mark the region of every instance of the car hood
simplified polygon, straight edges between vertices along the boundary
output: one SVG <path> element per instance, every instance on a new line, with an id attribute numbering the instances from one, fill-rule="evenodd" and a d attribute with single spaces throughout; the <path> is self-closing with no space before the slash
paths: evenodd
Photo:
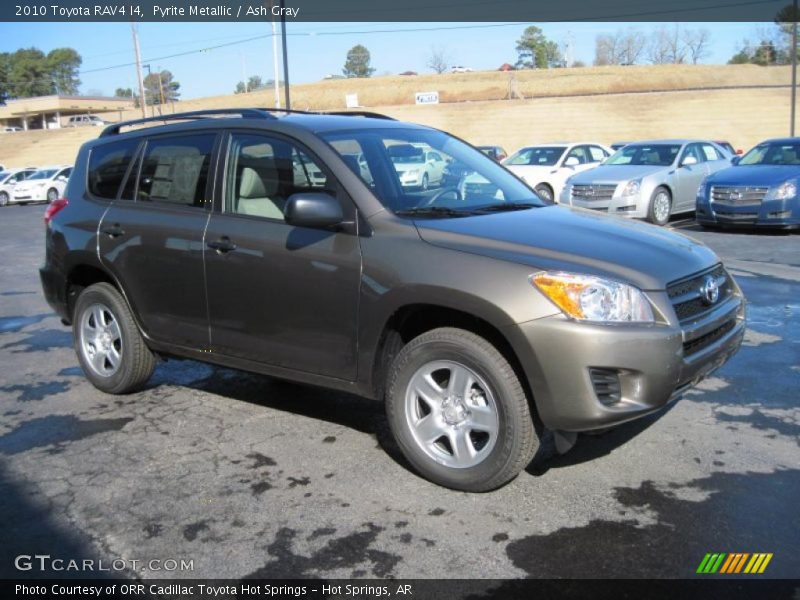
<path id="1" fill-rule="evenodd" d="M 402 169 L 403 170 L 409 170 L 415 168 L 420 169 L 425 167 L 425 162 L 415 163 L 405 163 L 395 162 L 393 164 L 396 170 Z"/>
<path id="2" fill-rule="evenodd" d="M 591 211 L 560 206 L 550 206 L 542 208 L 451 219 L 415 220 L 421 239 L 433 245 L 531 266 L 531 270 L 558 270 L 596 275 L 630 283 L 644 290 L 663 290 L 668 283 L 710 267 L 720 261 L 708 247 L 681 234 L 659 227 L 615 217 L 600 215 Z"/>
<path id="3" fill-rule="evenodd" d="M 513 172 L 522 173 L 549 173 L 558 170 L 558 167 L 554 165 L 553 166 L 539 165 L 504 165 L 508 169 Z"/>
<path id="4" fill-rule="evenodd" d="M 578 174 L 571 177 L 569 181 L 572 184 L 617 183 L 628 180 L 641 178 L 658 173 L 672 171 L 672 166 L 630 165 L 601 165 L 593 169 Z"/>
<path id="5" fill-rule="evenodd" d="M 790 179 L 800 177 L 800 167 L 794 166 L 764 165 L 756 165 L 748 166 L 744 165 L 725 168 L 711 175 L 707 181 L 715 185 L 764 186 L 778 185 Z"/>

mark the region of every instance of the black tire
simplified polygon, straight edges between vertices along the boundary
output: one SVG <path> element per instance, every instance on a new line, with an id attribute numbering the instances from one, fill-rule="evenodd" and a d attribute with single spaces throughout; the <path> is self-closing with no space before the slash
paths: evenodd
<path id="1" fill-rule="evenodd" d="M 113 394 L 125 394 L 139 390 L 149 379 L 156 365 L 156 358 L 147 346 L 136 324 L 126 301 L 114 287 L 107 283 L 97 283 L 83 290 L 76 303 L 73 319 L 73 333 L 75 350 L 82 368 L 87 378 L 94 386 L 102 391 Z M 120 334 L 119 339 L 119 366 L 113 374 L 105 376 L 97 372 L 90 362 L 82 347 L 83 339 L 81 328 L 88 311 L 93 307 L 100 305 L 105 307 L 118 325 Z"/>
<path id="2" fill-rule="evenodd" d="M 55 188 L 50 188 L 47 192 L 46 198 L 48 203 L 51 203 L 58 199 L 59 195 L 58 190 Z"/>
<path id="3" fill-rule="evenodd" d="M 547 184 L 538 184 L 534 189 L 538 196 L 539 195 L 541 199 L 550 204 L 552 204 L 555 202 L 553 189 Z"/>
<path id="4" fill-rule="evenodd" d="M 663 226 L 667 224 L 671 215 L 672 199 L 670 191 L 665 186 L 660 186 L 656 188 L 651 196 L 648 208 L 648 213 L 647 220 L 656 225 Z M 661 194 L 665 195 L 668 203 L 668 206 L 665 217 L 656 205 L 660 200 Z"/>
<path id="5" fill-rule="evenodd" d="M 429 178 L 427 174 L 428 173 L 425 173 L 422 179 L 421 188 L 423 191 L 427 191 L 429 187 Z"/>
<path id="6" fill-rule="evenodd" d="M 454 489 L 473 492 L 483 492 L 498 488 L 513 479 L 530 463 L 539 447 L 540 440 L 535 427 L 529 400 L 513 368 L 497 349 L 486 340 L 470 332 L 454 328 L 439 328 L 423 334 L 412 340 L 400 351 L 390 367 L 387 381 L 386 406 L 388 421 L 396 442 L 406 458 L 421 475 L 437 484 Z M 435 361 L 445 361 L 464 366 L 484 381 L 491 389 L 497 422 L 497 435 L 490 450 L 487 445 L 487 454 L 476 465 L 461 467 L 446 466 L 443 461 L 433 459 L 415 438 L 407 414 L 407 390 L 415 375 Z M 463 425 L 447 426 L 454 430 Z"/>
<path id="7" fill-rule="evenodd" d="M 3 191 L 4 192 L 0 192 L 0 207 L 4 207 L 8 205 L 9 203 L 9 196 L 7 192 Z"/>

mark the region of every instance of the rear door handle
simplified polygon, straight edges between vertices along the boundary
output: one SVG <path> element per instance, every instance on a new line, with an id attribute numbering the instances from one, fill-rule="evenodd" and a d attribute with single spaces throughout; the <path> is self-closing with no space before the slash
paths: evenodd
<path id="1" fill-rule="evenodd" d="M 124 235 L 124 231 L 119 223 L 114 223 L 113 225 L 101 228 L 101 232 L 109 236 L 110 237 L 115 238 Z"/>
<path id="2" fill-rule="evenodd" d="M 222 254 L 235 250 L 238 247 L 227 237 L 223 237 L 215 241 L 211 241 L 207 242 L 207 247 L 214 250 L 219 253 Z"/>

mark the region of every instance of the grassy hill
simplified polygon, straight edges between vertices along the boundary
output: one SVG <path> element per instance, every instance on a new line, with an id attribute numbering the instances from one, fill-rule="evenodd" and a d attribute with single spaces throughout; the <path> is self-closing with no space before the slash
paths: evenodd
<path id="1" fill-rule="evenodd" d="M 727 139 L 739 147 L 749 147 L 763 138 L 787 134 L 790 107 L 788 86 L 791 80 L 788 67 L 764 68 L 752 65 L 709 66 L 671 65 L 661 66 L 603 67 L 516 72 L 512 73 L 491 72 L 338 80 L 292 86 L 293 109 L 343 110 L 345 93 L 358 93 L 361 106 L 396 117 L 446 130 L 477 144 L 502 144 L 509 151 L 530 143 L 578 139 L 605 142 L 679 136 Z M 8 165 L 44 164 L 73 161 L 80 143 L 100 133 L 96 128 L 68 130 L 38 131 L 8 134 L 0 139 L 0 163 Z M 274 92 L 270 89 L 244 94 L 209 97 L 175 103 L 175 111 L 225 107 L 272 106 Z M 413 103 L 415 91 L 439 91 L 442 104 L 418 106 Z M 512 87 L 525 99 L 507 100 Z M 141 114 L 133 110 L 122 118 L 137 118 Z M 744 86 L 763 86 L 758 89 L 740 89 Z M 706 90 L 680 91 L 695 88 L 711 88 Z"/>

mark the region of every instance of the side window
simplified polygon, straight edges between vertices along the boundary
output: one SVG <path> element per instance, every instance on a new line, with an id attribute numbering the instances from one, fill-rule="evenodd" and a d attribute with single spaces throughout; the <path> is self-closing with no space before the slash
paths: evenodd
<path id="1" fill-rule="evenodd" d="M 702 153 L 707 161 L 711 161 L 722 160 L 722 157 L 716 149 L 712 145 L 708 144 L 703 144 L 701 148 L 702 148 Z"/>
<path id="2" fill-rule="evenodd" d="M 508 164 L 513 165 L 530 165 L 532 160 L 532 151 L 529 149 L 518 152 L 511 160 L 509 160 Z"/>
<path id="3" fill-rule="evenodd" d="M 684 153 L 683 158 L 681 162 L 688 156 L 692 156 L 700 163 L 705 161 L 703 154 L 699 150 L 699 145 L 695 143 L 688 145 Z"/>
<path id="4" fill-rule="evenodd" d="M 441 156 L 437 153 L 436 152 L 433 152 L 429 153 L 429 158 L 434 161 L 438 162 L 442 162 L 443 160 Z"/>
<path id="5" fill-rule="evenodd" d="M 281 139 L 258 135 L 233 133 L 231 137 L 226 170 L 225 212 L 283 221 L 285 205 L 291 195 L 301 192 L 327 192 L 336 195 L 335 185 L 330 182 L 326 171 L 304 151 L 292 143 Z"/>
<path id="6" fill-rule="evenodd" d="M 97 146 L 91 150 L 88 169 L 88 189 L 93 196 L 111 200 L 115 199 L 130 162 L 139 142 L 135 140 L 126 140 L 122 141 L 116 141 Z"/>
<path id="7" fill-rule="evenodd" d="M 590 162 L 600 162 L 604 160 L 609 156 L 603 149 L 597 146 L 588 146 L 589 151 L 591 159 Z"/>
<path id="8" fill-rule="evenodd" d="M 580 164 L 584 164 L 590 161 L 587 160 L 586 147 L 584 146 L 576 146 L 570 151 L 565 160 L 567 160 L 570 158 L 576 158 Z"/>
<path id="9" fill-rule="evenodd" d="M 155 138 L 148 141 L 140 173 L 137 194 L 137 201 L 149 201 L 175 205 L 206 207 L 206 191 L 211 159 L 216 134 L 199 134 L 182 136 Z"/>
<path id="10" fill-rule="evenodd" d="M 69 168 L 65 169 L 64 169 L 57 174 L 56 179 L 60 178 L 69 179 L 70 176 L 72 172 L 72 167 Z"/>

